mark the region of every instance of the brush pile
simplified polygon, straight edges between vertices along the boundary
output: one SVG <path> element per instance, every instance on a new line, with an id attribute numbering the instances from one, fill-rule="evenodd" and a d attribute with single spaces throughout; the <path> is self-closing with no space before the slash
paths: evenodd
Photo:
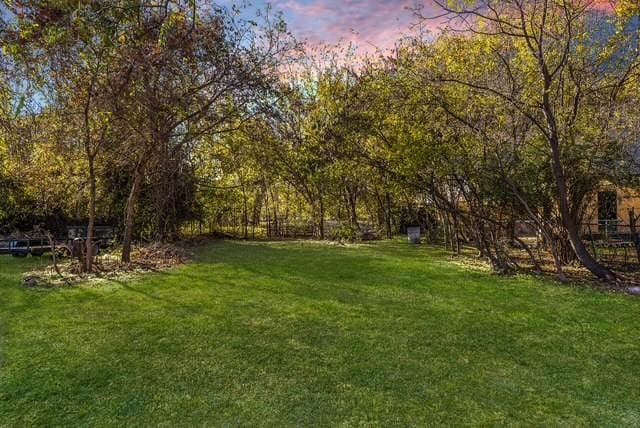
<path id="1" fill-rule="evenodd" d="M 38 268 L 23 275 L 23 286 L 28 287 L 43 288 L 76 284 L 129 279 L 136 275 L 152 272 L 163 271 L 188 262 L 194 256 L 185 243 L 170 244 L 164 243 L 154 243 L 137 248 L 131 253 L 131 263 L 122 263 L 117 252 L 109 252 L 98 255 L 93 267 L 94 271 L 90 274 L 82 272 L 80 264 L 77 259 L 64 259 L 58 262 L 58 273 L 53 264 Z"/>

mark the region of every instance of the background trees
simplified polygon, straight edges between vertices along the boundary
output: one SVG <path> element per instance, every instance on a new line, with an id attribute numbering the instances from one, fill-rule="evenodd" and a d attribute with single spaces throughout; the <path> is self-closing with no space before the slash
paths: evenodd
<path id="1" fill-rule="evenodd" d="M 271 94 L 271 87 L 277 80 L 277 68 L 295 46 L 289 39 L 279 18 L 263 13 L 262 25 L 240 19 L 238 9 L 199 6 L 191 2 L 158 2 L 108 1 L 88 2 L 75 5 L 33 1 L 16 3 L 9 7 L 15 18 L 4 26 L 5 39 L 17 60 L 38 60 L 39 68 L 30 77 L 35 84 L 39 84 L 59 113 L 67 117 L 68 137 L 77 141 L 84 149 L 89 195 L 86 269 L 91 270 L 93 225 L 96 217 L 96 163 L 101 152 L 108 151 L 105 165 L 116 170 L 122 169 L 129 177 L 129 190 L 124 206 L 122 235 L 123 243 L 122 260 L 129 261 L 140 196 L 146 184 L 152 188 L 150 195 L 154 200 L 154 238 L 161 240 L 175 236 L 190 199 L 195 200 L 189 154 L 202 138 L 224 132 L 239 121 L 258 113 Z"/>
<path id="2" fill-rule="evenodd" d="M 635 31 L 608 36 L 606 22 L 610 16 L 599 16 L 591 8 L 593 1 L 550 2 L 542 1 L 514 2 L 486 2 L 457 7 L 440 3 L 441 8 L 452 17 L 464 19 L 468 30 L 480 39 L 486 39 L 490 50 L 484 57 L 497 56 L 499 79 L 469 79 L 463 75 L 444 75 L 441 80 L 465 86 L 498 98 L 502 102 L 511 106 L 530 123 L 548 146 L 555 187 L 558 212 L 568 239 L 577 258 L 595 275 L 604 279 L 613 279 L 613 274 L 597 262 L 589 253 L 580 237 L 579 223 L 585 191 L 597 183 L 584 183 L 588 176 L 584 172 L 578 177 L 570 177 L 568 165 L 581 165 L 576 156 L 584 157 L 584 148 L 592 149 L 587 164 L 603 155 L 597 148 L 601 147 L 601 140 L 611 135 L 608 118 L 616 113 L 615 104 L 620 88 L 625 87 L 630 76 L 638 66 L 638 47 Z M 593 127 L 583 120 L 601 115 L 601 126 Z"/>
<path id="3" fill-rule="evenodd" d="M 2 187 L 12 202 L 1 213 L 4 224 L 18 227 L 37 220 L 23 214 L 37 210 L 56 217 L 89 223 L 85 266 L 92 269 L 92 225 L 100 220 L 119 225 L 123 261 L 129 261 L 134 239 L 172 240 L 186 228 L 231 231 L 243 237 L 312 234 L 319 238 L 357 239 L 391 235 L 417 223 L 454 252 L 469 243 L 499 271 L 518 269 L 523 254 L 533 268 L 540 269 L 547 253 L 562 278 L 564 266 L 576 260 L 601 279 L 615 278 L 584 243 L 581 225 L 587 217 L 593 194 L 604 180 L 621 186 L 638 187 L 636 144 L 638 140 L 638 11 L 633 2 L 619 2 L 612 11 L 595 10 L 593 1 L 579 0 L 556 2 L 446 2 L 439 6 L 455 28 L 431 38 L 418 34 L 399 43 L 392 55 L 366 59 L 325 55 L 315 62 L 303 55 L 278 15 L 266 10 L 256 22 L 242 19 L 241 10 L 183 2 L 102 1 L 72 4 L 34 1 L 15 3 L 8 9 L 15 17 L 2 23 L 3 67 L 10 83 L 2 87 Z M 40 108 L 18 109 L 24 81 L 33 89 L 24 103 Z M 524 239 L 520 230 L 525 226 L 538 239 Z M 291 63 L 296 73 L 284 73 Z"/>

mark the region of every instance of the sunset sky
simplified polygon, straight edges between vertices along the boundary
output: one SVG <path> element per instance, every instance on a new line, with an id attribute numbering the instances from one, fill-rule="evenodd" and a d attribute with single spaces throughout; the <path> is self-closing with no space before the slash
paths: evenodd
<path id="1" fill-rule="evenodd" d="M 289 28 L 298 39 L 307 41 L 312 46 L 322 42 L 333 44 L 339 42 L 352 42 L 364 50 L 370 51 L 380 48 L 384 49 L 392 47 L 398 38 L 410 31 L 411 25 L 419 21 L 411 10 L 420 4 L 424 16 L 437 16 L 440 11 L 430 0 L 269 0 L 276 10 L 282 11 Z M 613 0 L 594 0 L 593 7 L 609 9 Z M 252 9 L 265 7 L 267 0 L 252 0 Z M 441 24 L 436 20 L 427 22 L 427 28 L 437 31 Z"/>
<path id="2" fill-rule="evenodd" d="M 322 41 L 327 43 L 346 42 L 352 42 L 367 50 L 392 47 L 395 40 L 410 29 L 411 24 L 417 21 L 416 17 L 411 10 L 417 3 L 412 0 L 273 0 L 271 3 L 275 9 L 283 12 L 290 29 L 297 38 L 308 41 L 310 45 L 314 45 Z M 425 0 L 424 5 L 423 13 L 434 12 L 429 0 Z M 257 7 L 264 6 L 264 0 L 253 3 Z"/>

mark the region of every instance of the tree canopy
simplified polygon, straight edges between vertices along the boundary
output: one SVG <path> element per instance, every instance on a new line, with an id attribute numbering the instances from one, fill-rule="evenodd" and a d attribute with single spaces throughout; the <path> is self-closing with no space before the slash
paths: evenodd
<path id="1" fill-rule="evenodd" d="M 593 197 L 604 183 L 639 190 L 640 9 L 634 1 L 619 1 L 607 9 L 590 0 L 534 1 L 436 1 L 446 25 L 437 35 L 418 33 L 398 41 L 395 50 L 368 57 L 328 52 L 319 59 L 292 37 L 281 15 L 268 8 L 249 20 L 242 8 L 177 1 L 149 2 L 114 0 L 72 2 L 7 1 L 0 27 L 0 200 L 0 226 L 9 231 L 39 225 L 53 231 L 72 221 L 89 224 L 84 266 L 91 271 L 93 229 L 97 223 L 115 224 L 122 246 L 122 260 L 127 262 L 135 239 L 172 240 L 192 226 L 245 236 L 315 236 L 323 240 L 390 237 L 411 225 L 421 225 L 433 240 L 456 252 L 465 244 L 474 246 L 499 272 L 520 268 L 522 254 L 538 270 L 548 253 L 560 278 L 566 265 L 577 261 L 600 279 L 615 280 L 615 267 L 602 264 L 584 241 L 584 224 L 592 217 Z M 538 236 L 535 245 L 517 231 L 525 224 Z M 432 20 L 416 11 L 416 21 Z"/>

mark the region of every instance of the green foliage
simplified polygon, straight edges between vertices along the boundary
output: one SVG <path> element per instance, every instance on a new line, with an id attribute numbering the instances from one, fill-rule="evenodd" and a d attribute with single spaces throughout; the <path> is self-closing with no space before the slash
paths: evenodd
<path id="1" fill-rule="evenodd" d="M 47 100 L 44 134 L 30 135 L 28 123 L 2 109 L 0 119 L 12 126 L 10 139 L 27 154 L 28 162 L 10 155 L 13 172 L 25 165 L 34 170 L 35 181 L 27 174 L 12 182 L 46 210 L 56 209 L 81 220 L 92 214 L 94 201 L 98 217 L 119 223 L 132 234 L 157 239 L 174 239 L 186 221 L 229 228 L 248 238 L 249 230 L 293 224 L 312 228 L 316 238 L 378 230 L 391 237 L 408 217 L 426 227 L 429 222 L 452 249 L 461 241 L 474 243 L 485 257 L 502 259 L 510 250 L 504 243 L 515 223 L 525 221 L 544 231 L 546 245 L 575 248 L 580 238 L 571 233 L 572 246 L 566 244 L 567 231 L 588 217 L 588 201 L 603 181 L 626 186 L 638 184 L 637 170 L 629 154 L 639 135 L 637 32 L 629 24 L 635 9 L 627 2 L 619 2 L 612 13 L 581 8 L 579 2 L 482 2 L 494 7 L 475 8 L 472 20 L 466 9 L 480 4 L 474 1 L 441 2 L 443 9 L 468 31 L 446 31 L 428 39 L 419 35 L 400 42 L 395 55 L 364 59 L 328 51 L 300 56 L 299 45 L 289 37 L 282 16 L 268 7 L 252 20 L 243 20 L 240 6 L 206 8 L 196 2 L 169 2 L 163 7 L 120 0 L 95 2 L 25 2 L 26 9 L 10 4 L 7 9 L 20 19 L 5 23 L 2 42 L 12 54 L 2 70 L 22 67 L 24 74 L 10 73 L 16 89 L 18 74 Z M 34 101 L 1 87 L 2 106 L 19 106 L 26 99 L 25 118 L 45 114 L 29 110 Z M 54 204 L 50 195 L 59 191 L 65 202 Z M 66 152 L 72 165 L 61 166 L 60 156 Z M 283 73 L 290 64 L 297 71 L 293 76 Z M 49 150 L 56 155 L 49 160 L 42 155 Z M 350 230 L 329 230 L 339 224 Z"/>
<path id="2" fill-rule="evenodd" d="M 342 224 L 334 230 L 332 235 L 332 239 L 338 241 L 343 241 L 352 242 L 357 240 L 358 236 L 358 230 L 351 225 L 346 224 Z"/>

